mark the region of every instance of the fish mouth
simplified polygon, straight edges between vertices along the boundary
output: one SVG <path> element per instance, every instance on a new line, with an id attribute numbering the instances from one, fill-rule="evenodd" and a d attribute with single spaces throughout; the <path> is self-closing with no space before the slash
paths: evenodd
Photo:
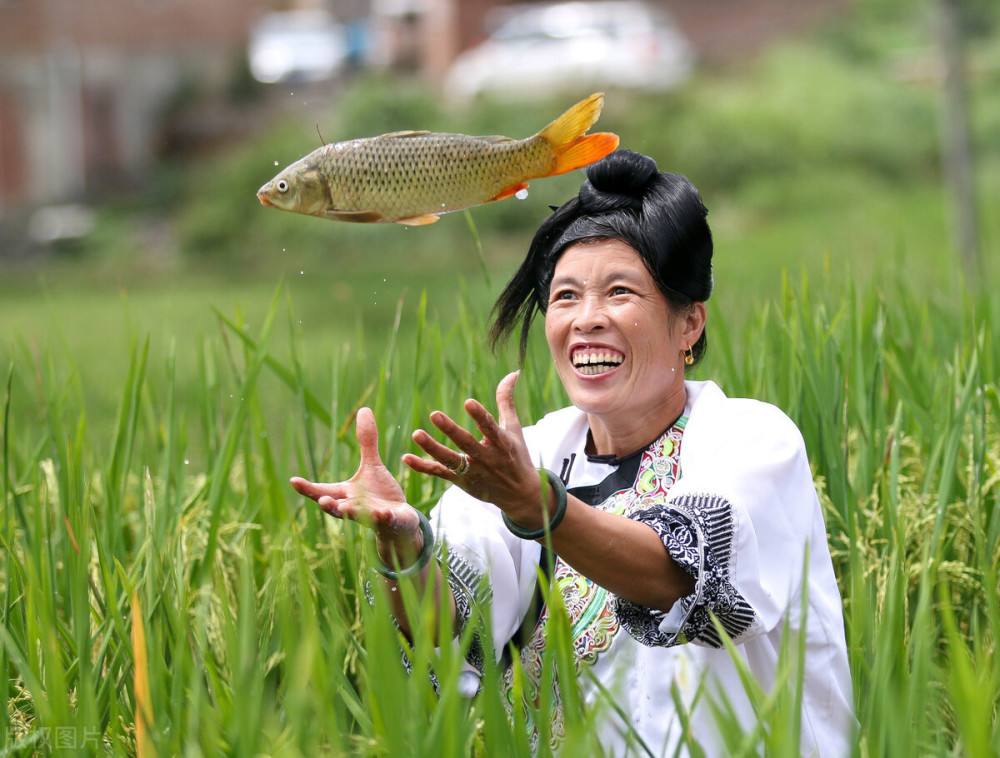
<path id="1" fill-rule="evenodd" d="M 268 207 L 274 207 L 274 205 L 265 189 L 261 188 L 257 193 L 257 197 L 261 205 Z"/>

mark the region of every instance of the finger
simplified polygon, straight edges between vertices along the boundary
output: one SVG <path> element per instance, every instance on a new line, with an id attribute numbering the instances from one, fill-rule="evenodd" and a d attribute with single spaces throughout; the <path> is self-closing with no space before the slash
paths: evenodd
<path id="1" fill-rule="evenodd" d="M 361 465 L 380 465 L 381 461 L 378 448 L 378 432 L 374 414 L 370 408 L 361 407 L 356 414 L 356 437 L 359 444 L 361 460 Z"/>
<path id="2" fill-rule="evenodd" d="M 450 469 L 438 461 L 425 459 L 413 454 L 407 453 L 402 456 L 402 462 L 410 468 L 418 473 L 434 476 L 453 483 L 457 478 L 453 470 Z"/>
<path id="3" fill-rule="evenodd" d="M 370 527 L 373 526 L 371 510 L 365 503 L 363 498 L 357 497 L 338 499 L 335 504 L 336 505 L 337 515 L 341 518 L 353 521 L 362 525 Z"/>
<path id="4" fill-rule="evenodd" d="M 321 509 L 328 514 L 339 519 L 351 520 L 369 526 L 373 525 L 377 521 L 371 508 L 365 504 L 363 497 L 336 498 L 324 496 L 317 501 Z"/>
<path id="5" fill-rule="evenodd" d="M 516 408 L 514 392 L 520 374 L 519 370 L 506 375 L 497 386 L 496 396 L 501 428 L 507 430 L 519 430 L 521 426 Z"/>
<path id="6" fill-rule="evenodd" d="M 413 433 L 411 439 L 426 452 L 446 467 L 455 467 L 459 465 L 462 459 L 461 454 L 444 445 L 436 440 L 423 430 L 419 429 Z"/>
<path id="7" fill-rule="evenodd" d="M 476 400 L 470 399 L 465 402 L 465 409 L 473 419 L 483 436 L 494 444 L 500 446 L 504 443 L 504 441 L 501 428 L 490 412 L 480 403 Z"/>
<path id="8" fill-rule="evenodd" d="M 419 534 L 419 522 L 415 516 L 411 518 L 403 511 L 398 508 L 389 506 L 379 506 L 371 509 L 371 516 L 373 525 L 384 528 L 393 533 L 400 533 L 407 532 Z"/>
<path id="9" fill-rule="evenodd" d="M 480 444 L 468 431 L 459 425 L 444 413 L 439 411 L 434 411 L 430 417 L 433 423 L 443 432 L 463 451 L 471 456 L 477 455 L 480 451 Z"/>
<path id="10" fill-rule="evenodd" d="M 289 480 L 291 485 L 296 491 L 305 496 L 318 501 L 318 499 L 324 496 L 329 496 L 335 498 L 342 498 L 348 496 L 348 489 L 343 483 L 318 483 L 312 482 L 301 477 L 293 477 Z"/>
<path id="11" fill-rule="evenodd" d="M 323 496 L 318 499 L 317 502 L 320 508 L 326 513 L 336 518 L 342 518 L 342 515 L 339 510 L 338 502 L 335 498 L 328 496 Z"/>

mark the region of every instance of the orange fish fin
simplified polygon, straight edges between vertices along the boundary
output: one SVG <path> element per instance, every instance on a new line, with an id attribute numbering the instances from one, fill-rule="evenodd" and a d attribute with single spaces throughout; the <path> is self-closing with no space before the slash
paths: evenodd
<path id="1" fill-rule="evenodd" d="M 558 175 L 587 166 L 601 159 L 615 150 L 619 143 L 619 136 L 613 133 L 598 133 L 581 137 L 574 142 L 556 149 L 555 163 L 548 176 Z"/>
<path id="2" fill-rule="evenodd" d="M 585 136 L 586 131 L 596 122 L 602 112 L 604 101 L 604 93 L 596 93 L 575 104 L 541 131 L 537 136 L 548 142 L 553 151 L 555 159 L 548 176 L 562 174 L 595 162 L 616 149 L 619 141 L 618 136 L 612 133 L 601 133 Z"/>
<path id="3" fill-rule="evenodd" d="M 374 211 L 341 211 L 329 210 L 322 215 L 335 220 L 357 223 L 377 223 L 385 220 L 381 213 Z"/>
<path id="4" fill-rule="evenodd" d="M 435 214 L 426 214 L 418 216 L 398 219 L 397 218 L 396 223 L 407 226 L 421 226 L 436 223 L 440 217 Z"/>
<path id="5" fill-rule="evenodd" d="M 554 149 L 574 142 L 588 130 L 598 119 L 603 108 L 604 98 L 604 93 L 595 93 L 571 107 L 537 134 L 547 141 Z"/>
<path id="6" fill-rule="evenodd" d="M 527 189 L 529 185 L 527 182 L 520 182 L 505 188 L 490 200 L 494 201 L 501 200 L 513 196 L 519 191 Z"/>

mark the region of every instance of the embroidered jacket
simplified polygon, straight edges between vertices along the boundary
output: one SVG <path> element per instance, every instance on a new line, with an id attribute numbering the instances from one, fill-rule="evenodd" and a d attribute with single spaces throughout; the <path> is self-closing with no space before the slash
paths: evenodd
<path id="1" fill-rule="evenodd" d="M 672 559 L 695 579 L 695 590 L 664 614 L 614 596 L 556 558 L 553 570 L 570 618 L 578 671 L 587 666 L 594 677 L 580 677 L 584 692 L 592 700 L 602 688 L 612 693 L 621 709 L 602 709 L 601 739 L 610 755 L 639 753 L 621 725 L 622 717 L 655 755 L 674 755 L 682 729 L 677 700 L 687 713 L 692 735 L 709 756 L 726 754 L 712 710 L 721 703 L 749 730 L 757 721 L 737 670 L 712 621 L 713 615 L 736 645 L 742 661 L 766 692 L 772 687 L 784 634 L 805 634 L 805 668 L 802 704 L 802 755 L 847 755 L 854 724 L 841 602 L 828 549 L 824 523 L 800 432 L 778 408 L 758 401 L 727 398 L 713 382 L 687 382 L 688 404 L 685 415 L 646 448 L 622 459 L 585 455 L 588 417 L 573 406 L 550 414 L 523 431 L 534 461 L 561 476 L 571 493 L 593 506 L 644 522 L 656 531 Z M 536 581 L 541 545 L 516 538 L 503 525 L 499 509 L 452 487 L 430 514 L 439 541 L 447 543 L 452 585 L 460 618 L 467 618 L 479 577 L 488 577 L 494 649 L 501 653 L 524 625 L 533 630 L 519 648 L 530 698 L 539 685 L 547 609 L 538 610 Z M 557 708 L 552 730 L 558 738 L 561 722 Z M 482 662 L 470 655 L 470 673 Z"/>

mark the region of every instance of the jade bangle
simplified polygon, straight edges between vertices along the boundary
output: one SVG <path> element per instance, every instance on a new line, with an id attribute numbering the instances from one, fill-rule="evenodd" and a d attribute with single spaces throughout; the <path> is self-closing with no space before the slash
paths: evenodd
<path id="1" fill-rule="evenodd" d="M 552 533 L 564 518 L 568 504 L 566 488 L 561 479 L 551 471 L 546 469 L 538 469 L 539 473 L 544 474 L 547 478 L 551 490 L 555 492 L 557 500 L 555 510 L 547 526 L 533 530 L 527 529 L 510 520 L 504 512 L 502 516 L 503 521 L 508 530 L 516 536 L 525 540 L 535 540 L 541 538 L 547 533 Z"/>
<path id="2" fill-rule="evenodd" d="M 421 571 L 429 562 L 433 553 L 434 537 L 430 522 L 424 514 L 418 510 L 418 514 L 423 543 L 420 553 L 415 561 L 411 566 L 397 570 L 393 569 L 382 562 L 380 558 L 373 568 L 381 575 L 392 580 L 396 580 L 400 577 L 413 575 Z"/>

